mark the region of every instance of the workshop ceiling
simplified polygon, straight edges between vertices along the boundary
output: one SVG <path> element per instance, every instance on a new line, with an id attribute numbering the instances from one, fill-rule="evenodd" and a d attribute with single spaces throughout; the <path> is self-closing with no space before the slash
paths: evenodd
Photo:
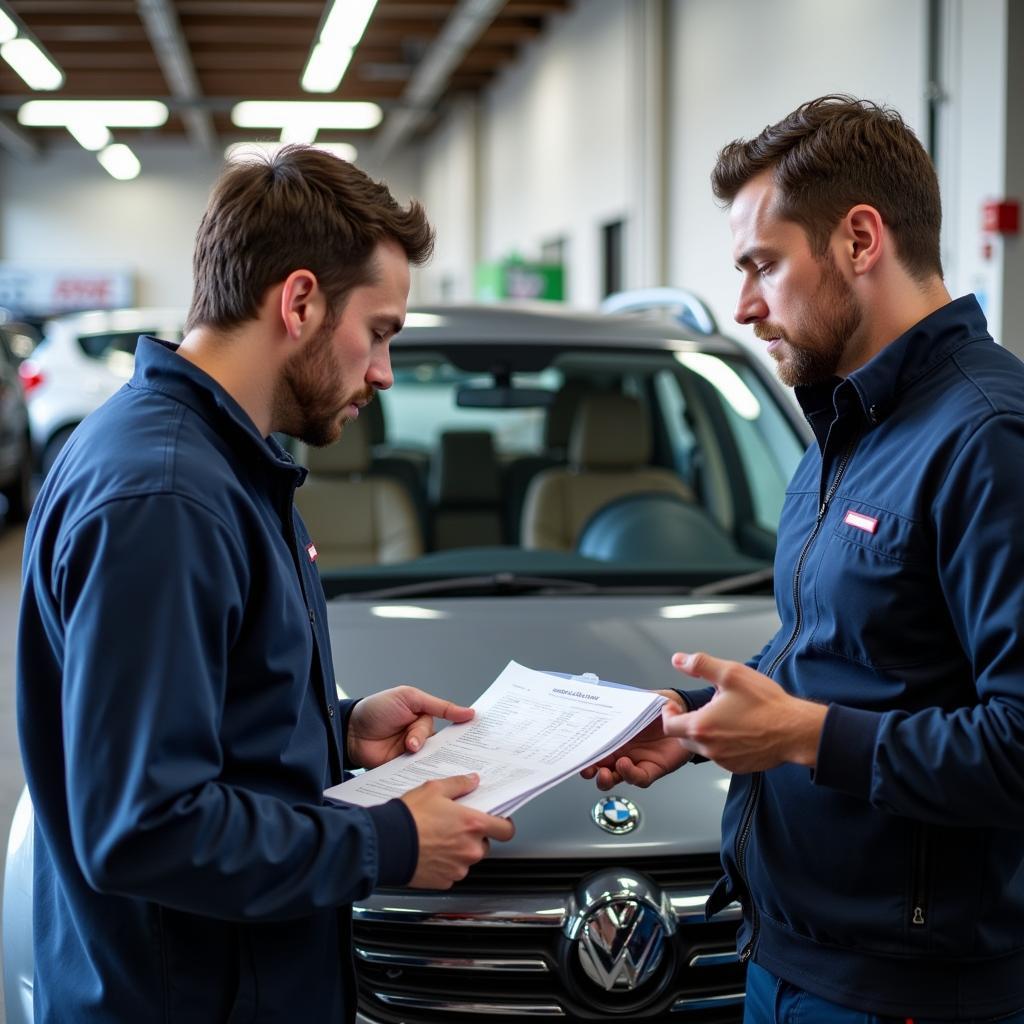
<path id="1" fill-rule="evenodd" d="M 187 135 L 210 150 L 247 135 L 231 124 L 230 110 L 240 100 L 370 100 L 382 106 L 385 119 L 374 134 L 385 132 L 389 119 L 404 117 L 410 134 L 427 130 L 443 105 L 454 97 L 482 90 L 544 30 L 546 19 L 569 8 L 571 0 L 379 0 L 338 90 L 329 94 L 303 92 L 299 82 L 328 5 L 321 0 L 6 0 L 7 9 L 20 19 L 65 73 L 64 87 L 54 92 L 33 92 L 6 64 L 0 61 L 0 96 L 5 120 L 12 124 L 21 103 L 29 99 L 160 99 L 172 113 L 163 128 L 119 131 L 125 142 L 144 135 Z M 322 131 L 316 141 L 367 142 L 367 134 Z M 62 128 L 18 128 L 32 143 L 43 144 Z M 415 77 L 431 67 L 429 88 Z"/>

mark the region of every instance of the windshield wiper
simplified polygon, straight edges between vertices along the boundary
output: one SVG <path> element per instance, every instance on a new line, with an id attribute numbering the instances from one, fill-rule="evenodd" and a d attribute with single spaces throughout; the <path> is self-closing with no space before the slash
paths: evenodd
<path id="1" fill-rule="evenodd" d="M 492 574 L 458 577 L 412 583 L 369 591 L 355 591 L 338 596 L 344 599 L 363 600 L 386 600 L 413 597 L 442 596 L 452 593 L 463 593 L 487 595 L 518 594 L 530 593 L 589 594 L 602 590 L 597 584 L 566 578 L 531 576 L 505 572 Z"/>
<path id="2" fill-rule="evenodd" d="M 694 596 L 709 596 L 725 594 L 740 594 L 750 592 L 756 592 L 763 589 L 765 584 L 773 584 L 774 572 L 771 566 L 748 573 L 726 577 L 694 588 L 690 593 Z"/>

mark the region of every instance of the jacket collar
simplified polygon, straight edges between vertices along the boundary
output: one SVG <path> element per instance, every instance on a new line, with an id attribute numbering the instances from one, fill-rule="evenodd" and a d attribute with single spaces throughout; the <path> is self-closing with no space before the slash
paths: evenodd
<path id="1" fill-rule="evenodd" d="M 237 453 L 271 473 L 285 474 L 297 485 L 304 480 L 307 470 L 296 465 L 289 455 L 273 436 L 263 438 L 250 417 L 233 397 L 213 378 L 179 354 L 177 345 L 152 337 L 143 335 L 139 338 L 131 386 L 159 391 L 185 404 L 215 428 L 220 435 L 228 439 Z"/>
<path id="2" fill-rule="evenodd" d="M 821 446 L 831 421 L 854 412 L 862 418 L 866 429 L 871 429 L 881 423 L 898 404 L 901 394 L 965 344 L 990 338 L 985 317 L 974 295 L 968 295 L 950 302 L 920 321 L 889 344 L 869 361 L 845 379 L 836 377 L 814 385 L 796 387 L 795 394 Z"/>

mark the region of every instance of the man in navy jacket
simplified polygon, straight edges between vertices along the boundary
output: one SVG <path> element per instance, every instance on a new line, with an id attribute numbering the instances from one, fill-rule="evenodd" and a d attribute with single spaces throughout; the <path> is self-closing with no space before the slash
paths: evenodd
<path id="1" fill-rule="evenodd" d="M 951 301 L 942 281 L 939 253 L 940 205 L 936 175 L 924 150 L 896 112 L 848 97 L 830 96 L 805 104 L 754 139 L 726 145 L 713 172 L 714 193 L 729 207 L 735 263 L 743 278 L 736 318 L 767 343 L 783 382 L 793 387 L 816 437 L 789 485 L 780 523 L 774 574 L 781 630 L 746 667 L 701 653 L 675 655 L 675 668 L 712 686 L 683 692 L 688 710 L 667 709 L 661 724 L 588 773 L 605 789 L 622 780 L 645 786 L 695 756 L 712 759 L 734 773 L 723 820 L 723 878 L 709 902 L 709 915 L 736 899 L 744 908 L 737 948 L 748 969 L 746 1021 L 755 1024 L 796 1019 L 821 1022 L 1024 1020 L 1024 421 L 1024 365 L 993 342 L 974 296 Z"/>
<path id="2" fill-rule="evenodd" d="M 232 166 L 216 185 L 196 239 L 194 298 L 181 346 L 140 338 L 134 378 L 75 432 L 43 486 L 26 537 L 17 673 L 19 737 L 36 817 L 34 864 L 35 1017 L 37 1021 L 330 1022 L 352 1019 L 355 1003 L 348 906 L 380 884 L 446 888 L 486 853 L 488 839 L 510 839 L 513 825 L 454 802 L 478 781 L 471 775 L 430 783 L 378 808 L 328 805 L 321 794 L 351 767 L 372 767 L 423 744 L 437 716 L 464 722 L 473 712 L 404 685 L 355 703 L 338 698 L 314 543 L 294 508 L 293 494 L 305 475 L 270 436 L 278 430 L 318 446 L 337 440 L 344 424 L 392 380 L 388 344 L 405 319 L 410 264 L 428 259 L 434 238 L 420 206 L 399 207 L 386 187 L 332 155 L 292 146 L 268 161 Z"/>

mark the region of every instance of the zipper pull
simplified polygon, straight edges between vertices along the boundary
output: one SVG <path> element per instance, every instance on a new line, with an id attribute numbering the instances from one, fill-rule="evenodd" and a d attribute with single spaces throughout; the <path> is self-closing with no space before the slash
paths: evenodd
<path id="1" fill-rule="evenodd" d="M 823 501 L 818 511 L 817 518 L 817 522 L 820 523 L 823 519 L 826 513 L 828 505 L 828 501 Z"/>
<path id="2" fill-rule="evenodd" d="M 913 911 L 912 924 L 917 925 L 925 925 L 925 920 L 923 914 L 923 908 L 920 906 L 914 906 Z"/>

